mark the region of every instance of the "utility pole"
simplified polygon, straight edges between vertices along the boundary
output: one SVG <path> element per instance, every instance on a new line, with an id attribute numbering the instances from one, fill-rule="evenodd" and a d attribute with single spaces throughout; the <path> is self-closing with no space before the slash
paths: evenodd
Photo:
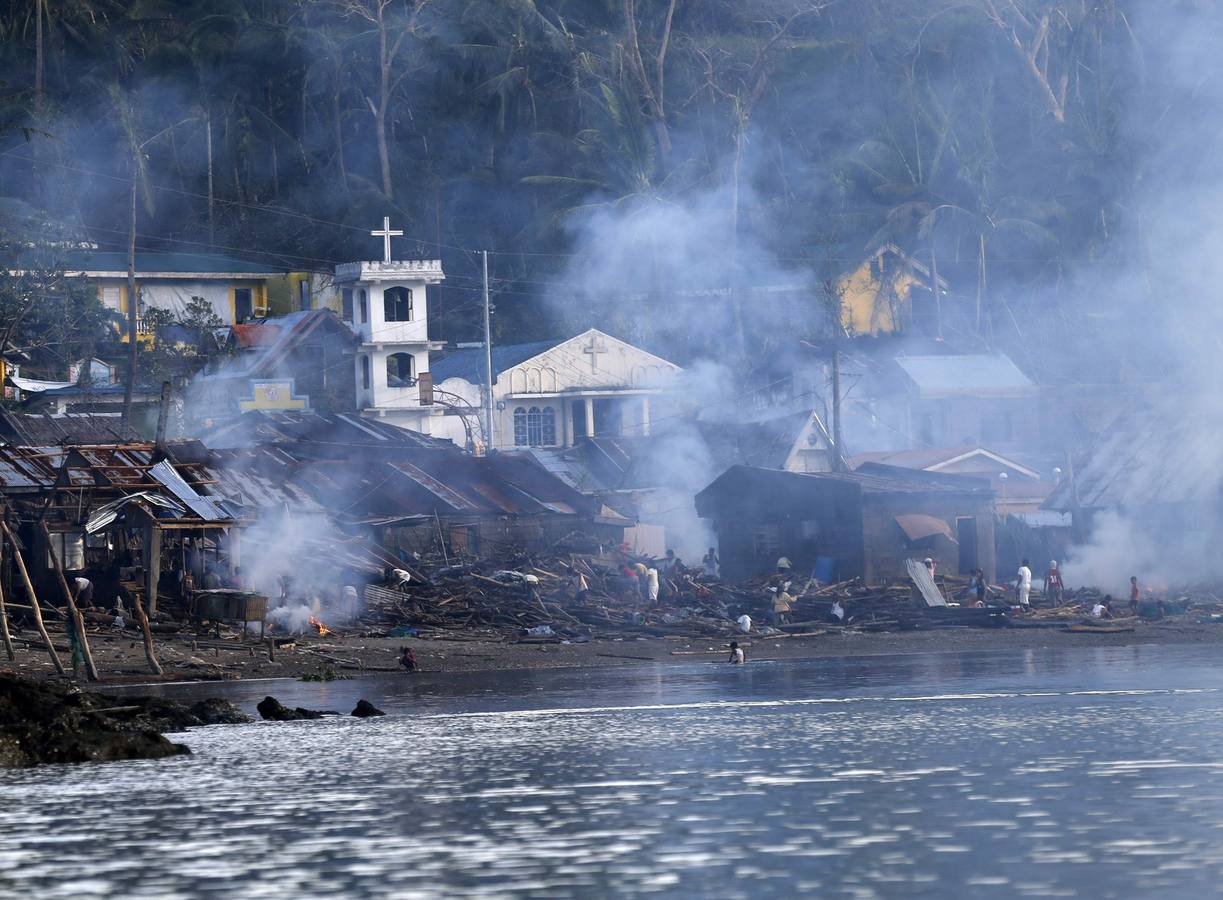
<path id="1" fill-rule="evenodd" d="M 832 384 L 833 445 L 833 452 L 832 465 L 834 471 L 843 471 L 845 467 L 843 453 L 840 374 L 839 349 L 834 343 L 831 374 Z"/>
<path id="2" fill-rule="evenodd" d="M 494 379 L 492 361 L 490 299 L 488 269 L 488 251 L 482 251 L 483 285 L 484 343 L 486 371 L 484 398 L 484 421 L 485 455 L 493 449 L 493 389 Z"/>

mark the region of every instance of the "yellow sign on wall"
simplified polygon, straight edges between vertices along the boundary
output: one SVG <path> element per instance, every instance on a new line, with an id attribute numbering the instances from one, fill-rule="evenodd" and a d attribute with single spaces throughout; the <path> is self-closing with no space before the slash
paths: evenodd
<path id="1" fill-rule="evenodd" d="M 240 410 L 244 412 L 255 410 L 303 410 L 309 408 L 308 398 L 295 396 L 293 379 L 275 381 L 257 381 L 252 383 L 252 398 L 239 401 Z"/>

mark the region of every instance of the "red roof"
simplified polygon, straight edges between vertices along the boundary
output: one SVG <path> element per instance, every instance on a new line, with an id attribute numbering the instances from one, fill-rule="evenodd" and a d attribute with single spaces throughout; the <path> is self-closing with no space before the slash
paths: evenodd
<path id="1" fill-rule="evenodd" d="M 280 327 L 269 323 L 260 324 L 253 323 L 249 324 L 236 324 L 232 326 L 232 331 L 238 346 L 244 349 L 268 346 L 274 342 L 279 335 Z"/>

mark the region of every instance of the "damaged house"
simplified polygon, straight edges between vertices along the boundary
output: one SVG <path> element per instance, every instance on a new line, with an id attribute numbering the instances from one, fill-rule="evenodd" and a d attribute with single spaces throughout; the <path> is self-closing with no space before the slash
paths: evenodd
<path id="1" fill-rule="evenodd" d="M 723 575 L 730 579 L 746 579 L 773 571 L 780 556 L 789 557 L 798 573 L 813 574 L 824 582 L 860 578 L 868 584 L 906 576 L 905 560 L 933 556 L 944 571 L 966 573 L 980 566 L 991 579 L 994 572 L 994 495 L 988 481 L 964 476 L 925 472 L 867 463 L 854 472 L 799 473 L 737 465 L 727 470 L 696 496 L 697 514 L 710 521 L 717 535 Z"/>
<path id="2" fill-rule="evenodd" d="M 432 550 L 497 556 L 515 549 L 538 551 L 573 536 L 598 543 L 619 544 L 629 521 L 571 487 L 529 458 L 497 454 L 477 458 L 457 449 L 449 442 L 357 415 L 255 410 L 205 436 L 205 440 L 228 488 L 240 501 L 274 511 L 286 489 L 310 499 L 303 508 L 326 511 L 327 520 L 349 534 L 362 533 L 397 559 Z M 295 514 L 291 502 L 283 508 Z"/>
<path id="3" fill-rule="evenodd" d="M 178 461 L 164 448 L 141 442 L 113 442 L 108 444 L 37 446 L 0 445 L 0 488 L 6 504 L 5 517 L 23 552 L 23 562 L 38 595 L 58 606 L 66 602 L 60 576 L 83 574 L 95 583 L 102 601 L 123 593 L 143 598 L 151 612 L 156 611 L 159 597 L 179 597 L 182 571 L 192 571 L 201 576 L 210 556 L 213 565 L 220 565 L 221 546 L 226 546 L 226 569 L 236 557 L 237 546 L 228 542 L 228 533 L 242 519 L 243 507 L 209 492 L 216 480 L 206 466 Z M 10 545 L 4 553 L 5 590 L 15 597 L 23 580 Z"/>

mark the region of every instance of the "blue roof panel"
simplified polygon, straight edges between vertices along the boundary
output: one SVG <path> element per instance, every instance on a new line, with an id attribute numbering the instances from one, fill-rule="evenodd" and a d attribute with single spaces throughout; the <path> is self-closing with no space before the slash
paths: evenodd
<path id="1" fill-rule="evenodd" d="M 434 385 L 450 378 L 462 378 L 474 384 L 482 383 L 485 376 L 485 353 L 483 347 L 452 349 L 431 358 L 430 367 Z M 549 340 L 521 344 L 493 345 L 492 356 L 494 378 L 501 373 L 558 345 L 564 341 Z"/>

